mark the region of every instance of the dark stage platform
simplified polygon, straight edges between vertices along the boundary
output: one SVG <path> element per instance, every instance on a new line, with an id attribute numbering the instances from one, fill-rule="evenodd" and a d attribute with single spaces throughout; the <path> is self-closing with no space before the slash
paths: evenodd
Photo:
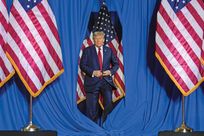
<path id="1" fill-rule="evenodd" d="M 0 136 L 57 136 L 57 132 L 55 131 L 42 131 L 30 132 L 16 131 L 0 131 Z"/>
<path id="2" fill-rule="evenodd" d="M 158 136 L 204 136 L 204 131 L 198 131 L 186 133 L 177 132 L 171 131 L 162 131 L 160 132 L 159 132 Z"/>

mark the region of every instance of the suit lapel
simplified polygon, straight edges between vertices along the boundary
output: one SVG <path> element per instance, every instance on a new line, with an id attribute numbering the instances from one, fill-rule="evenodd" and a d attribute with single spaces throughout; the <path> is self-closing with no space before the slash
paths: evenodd
<path id="1" fill-rule="evenodd" d="M 99 63 L 98 56 L 96 50 L 95 45 L 93 45 L 92 50 L 93 56 L 91 57 L 94 57 L 90 59 L 94 59 L 94 61 L 98 68 L 99 68 Z"/>
<path id="2" fill-rule="evenodd" d="M 107 49 L 106 45 L 103 45 L 103 68 L 104 66 L 104 62 L 106 61 L 107 57 Z"/>

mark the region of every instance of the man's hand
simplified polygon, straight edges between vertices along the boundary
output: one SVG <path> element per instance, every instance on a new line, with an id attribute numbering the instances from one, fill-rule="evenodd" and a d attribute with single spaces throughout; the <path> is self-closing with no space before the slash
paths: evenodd
<path id="1" fill-rule="evenodd" d="M 93 76 L 97 77 L 101 77 L 102 76 L 102 72 L 99 70 L 94 70 L 93 72 Z"/>
<path id="2" fill-rule="evenodd" d="M 107 71 L 103 71 L 103 76 L 111 76 L 111 71 L 109 70 L 105 70 Z"/>

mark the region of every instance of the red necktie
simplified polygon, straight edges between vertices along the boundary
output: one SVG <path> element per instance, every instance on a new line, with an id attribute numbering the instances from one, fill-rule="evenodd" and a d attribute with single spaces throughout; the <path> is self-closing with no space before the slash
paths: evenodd
<path id="1" fill-rule="evenodd" d="M 98 57 L 100 69 L 102 72 L 102 59 L 101 48 L 98 48 Z"/>

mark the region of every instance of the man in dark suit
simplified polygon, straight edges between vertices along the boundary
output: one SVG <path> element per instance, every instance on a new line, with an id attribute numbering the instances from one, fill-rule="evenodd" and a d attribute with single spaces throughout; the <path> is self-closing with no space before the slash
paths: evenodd
<path id="1" fill-rule="evenodd" d="M 112 50 L 108 47 L 104 45 L 105 37 L 104 39 L 105 35 L 102 31 L 96 31 L 98 32 L 94 32 L 93 37 L 94 45 L 86 48 L 83 51 L 82 57 L 80 62 L 80 66 L 81 70 L 85 73 L 84 86 L 86 94 L 86 113 L 87 117 L 88 117 L 95 122 L 97 122 L 99 113 L 99 105 L 98 101 L 100 92 L 103 97 L 104 104 L 104 109 L 111 106 L 112 104 L 112 91 L 115 87 L 116 88 L 111 77 L 115 74 L 119 67 L 118 61 Z"/>

